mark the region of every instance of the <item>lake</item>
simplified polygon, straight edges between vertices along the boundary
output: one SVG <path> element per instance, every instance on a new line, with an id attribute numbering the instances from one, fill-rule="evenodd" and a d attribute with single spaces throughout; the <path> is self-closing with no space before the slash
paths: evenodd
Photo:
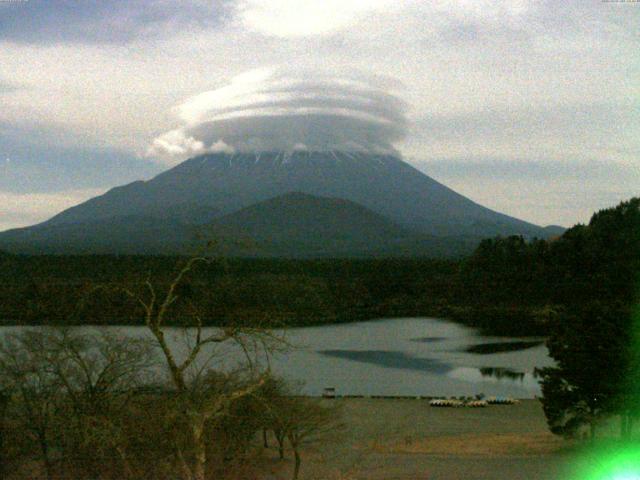
<path id="1" fill-rule="evenodd" d="M 287 333 L 287 339 L 300 348 L 274 358 L 274 369 L 292 380 L 305 381 L 304 392 L 312 394 L 320 394 L 324 387 L 334 387 L 337 394 L 457 396 L 483 393 L 487 395 L 509 395 L 520 398 L 530 398 L 540 394 L 540 388 L 533 374 L 535 368 L 554 365 L 542 340 L 482 336 L 476 330 L 446 321 L 427 318 L 409 318 L 370 321 L 358 323 L 290 329 Z M 476 354 L 474 347 L 483 345 L 491 346 Z"/>
<path id="2" fill-rule="evenodd" d="M 553 365 L 542 339 L 493 337 L 482 336 L 476 330 L 443 320 L 428 318 L 399 318 L 344 324 L 287 329 L 283 334 L 292 347 L 288 352 L 274 353 L 271 363 L 273 371 L 294 382 L 299 382 L 303 394 L 320 395 L 325 387 L 334 387 L 338 395 L 468 396 L 477 394 L 511 396 L 518 398 L 532 398 L 541 392 L 533 373 L 535 368 Z M 133 337 L 148 337 L 148 332 L 142 327 L 101 327 L 106 330 Z M 218 351 L 220 361 L 230 366 L 238 359 L 238 350 L 227 345 Z M 183 337 L 176 328 L 167 338 L 176 346 L 182 347 Z M 2 332 L 14 331 L 22 327 L 2 327 Z M 83 330 L 95 330 L 97 327 L 77 327 Z"/>

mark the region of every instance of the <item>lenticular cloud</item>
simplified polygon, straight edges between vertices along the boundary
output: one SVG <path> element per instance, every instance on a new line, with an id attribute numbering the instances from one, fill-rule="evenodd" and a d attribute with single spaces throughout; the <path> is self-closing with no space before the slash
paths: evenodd
<path id="1" fill-rule="evenodd" d="M 156 138 L 148 150 L 149 156 L 171 163 L 199 154 L 209 152 L 286 151 L 302 150 L 319 151 L 339 150 L 384 153 L 395 152 L 393 144 L 404 136 L 406 130 L 405 107 L 400 100 L 386 90 L 380 82 L 354 77 L 329 77 L 315 74 L 299 75 L 287 75 L 271 70 L 258 70 L 238 76 L 227 86 L 192 97 L 177 108 L 183 125 Z"/>

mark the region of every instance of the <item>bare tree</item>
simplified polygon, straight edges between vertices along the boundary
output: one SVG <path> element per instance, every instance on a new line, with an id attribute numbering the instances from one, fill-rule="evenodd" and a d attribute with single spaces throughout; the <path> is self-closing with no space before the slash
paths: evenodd
<path id="1" fill-rule="evenodd" d="M 330 434 L 334 434 L 337 429 L 341 427 L 337 420 L 336 409 L 322 406 L 319 402 L 306 399 L 305 400 L 297 399 L 289 413 L 292 418 L 291 426 L 288 430 L 287 437 L 294 453 L 294 465 L 293 480 L 297 480 L 299 474 L 301 463 L 301 448 L 306 445 L 312 444 L 318 442 L 321 438 Z"/>
<path id="2" fill-rule="evenodd" d="M 121 463 L 121 476 L 128 478 L 136 477 L 129 453 L 126 448 L 127 440 L 124 434 L 125 413 L 133 396 L 137 395 L 140 388 L 148 378 L 152 360 L 150 347 L 147 343 L 120 335 L 94 332 L 82 334 L 75 330 L 61 329 L 50 335 L 46 354 L 49 367 L 64 388 L 65 405 L 69 411 L 68 420 L 60 430 L 67 434 L 65 441 L 72 462 L 76 468 L 82 465 L 90 477 L 97 477 L 103 463 Z"/>
<path id="3" fill-rule="evenodd" d="M 21 334 L 6 335 L 0 344 L 0 373 L 5 391 L 14 400 L 11 404 L 12 414 L 17 418 L 24 429 L 33 435 L 37 444 L 46 475 L 49 480 L 53 479 L 53 465 L 51 457 L 51 443 L 52 427 L 57 398 L 63 388 L 58 379 L 49 371 L 40 354 L 47 347 L 44 337 L 35 331 L 30 330 Z"/>
<path id="4" fill-rule="evenodd" d="M 288 422 L 287 413 L 289 389 L 286 383 L 282 378 L 270 376 L 265 381 L 261 394 L 261 399 L 264 405 L 263 424 L 263 447 L 268 448 L 268 440 L 267 432 L 271 431 L 276 440 L 279 458 L 284 460 L 285 452 L 285 444 L 287 437 L 287 432 Z"/>
<path id="5" fill-rule="evenodd" d="M 12 410 L 21 420 L 21 425 L 33 434 L 37 441 L 47 478 L 52 478 L 53 464 L 51 453 L 53 445 L 69 473 L 75 472 L 97 479 L 103 465 L 121 461 L 120 477 L 135 478 L 125 447 L 126 441 L 122 434 L 122 419 L 130 399 L 136 392 L 151 361 L 148 346 L 136 341 L 111 335 L 93 333 L 81 334 L 77 330 L 61 329 L 39 329 L 5 337 L 0 347 L 0 371 L 5 387 L 13 395 Z"/>
<path id="6" fill-rule="evenodd" d="M 4 448 L 6 429 L 6 413 L 10 398 L 8 391 L 3 388 L 0 391 L 0 479 L 4 478 L 5 473 L 6 469 L 6 458 Z"/>
<path id="7" fill-rule="evenodd" d="M 189 340 L 186 353 L 180 359 L 167 339 L 167 324 L 172 314 L 171 309 L 179 299 L 179 291 L 188 274 L 199 264 L 210 263 L 211 259 L 204 257 L 193 257 L 186 262 L 163 293 L 148 278 L 145 284 L 146 294 L 138 294 L 129 289 L 122 290 L 140 305 L 144 312 L 144 322 L 162 352 L 170 380 L 180 404 L 181 419 L 185 428 L 185 441 L 177 445 L 176 454 L 184 480 L 204 480 L 207 460 L 207 448 L 205 434 L 207 424 L 225 415 L 232 403 L 241 398 L 255 393 L 264 384 L 264 378 L 257 374 L 257 357 L 261 352 L 266 354 L 278 339 L 262 327 L 230 325 L 221 327 L 206 333 L 203 328 L 203 319 L 197 307 L 188 299 L 184 299 L 190 319 L 183 327 L 187 328 L 185 337 Z M 212 395 L 199 380 L 212 367 L 214 356 L 205 350 L 210 346 L 233 342 L 244 352 L 247 366 L 255 375 L 255 380 L 234 391 Z M 190 455 L 184 451 L 185 444 L 191 449 Z"/>
<path id="8" fill-rule="evenodd" d="M 277 441 L 280 459 L 284 457 L 285 444 L 284 439 L 288 441 L 294 456 L 294 463 L 293 480 L 297 480 L 300 470 L 302 458 L 302 448 L 319 442 L 334 434 L 342 428 L 341 413 L 338 404 L 329 405 L 321 400 L 292 395 L 283 379 L 271 378 L 267 384 L 265 400 L 266 425 L 273 431 Z"/>

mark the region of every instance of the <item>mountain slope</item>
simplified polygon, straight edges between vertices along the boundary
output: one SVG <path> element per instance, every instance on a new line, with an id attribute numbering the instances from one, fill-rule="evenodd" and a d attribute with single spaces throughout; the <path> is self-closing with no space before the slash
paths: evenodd
<path id="1" fill-rule="evenodd" d="M 46 224 L 30 228 L 13 230 L 2 234 L 1 244 L 10 251 L 24 253 L 85 254 L 89 253 L 108 254 L 153 254 L 192 253 L 211 239 L 216 240 L 220 248 L 228 255 L 248 257 L 330 257 L 459 255 L 470 251 L 474 244 L 468 241 L 420 235 L 397 225 L 385 218 L 351 201 L 314 196 L 293 192 L 249 206 L 204 225 L 200 225 L 164 218 L 127 216 L 101 219 L 78 223 Z"/>
<path id="2" fill-rule="evenodd" d="M 493 211 L 479 205 L 430 178 L 396 157 L 344 152 L 297 152 L 288 155 L 283 153 L 241 154 L 211 154 L 190 159 L 146 182 L 137 182 L 110 190 L 106 194 L 69 209 L 54 217 L 46 223 L 52 225 L 129 215 L 144 216 L 181 204 L 191 204 L 215 209 L 221 216 L 261 201 L 291 192 L 301 192 L 313 195 L 351 200 L 389 218 L 395 222 L 423 233 L 438 235 L 464 235 L 483 236 L 517 234 L 544 236 L 544 231 L 540 227 Z"/>
<path id="3" fill-rule="evenodd" d="M 493 211 L 477 204 L 436 181 L 394 156 L 336 152 L 297 152 L 289 154 L 275 152 L 256 154 L 211 154 L 190 159 L 146 182 L 140 181 L 112 189 L 107 193 L 64 211 L 42 224 L 0 233 L 0 248 L 29 253 L 183 253 L 199 230 L 211 239 L 222 235 L 232 244 L 234 236 L 262 241 L 264 255 L 318 255 L 409 254 L 436 255 L 465 252 L 480 238 L 499 235 L 549 236 L 552 232 L 532 224 Z"/>
<path id="4" fill-rule="evenodd" d="M 205 236 L 212 238 L 244 239 L 248 242 L 245 246 L 232 248 L 233 253 L 254 256 L 275 256 L 298 257 L 339 256 L 418 255 L 436 254 L 449 256 L 466 252 L 470 247 L 468 242 L 420 235 L 402 227 L 358 204 L 347 200 L 313 196 L 297 192 L 293 192 L 255 204 L 218 219 L 202 231 L 211 233 Z"/>
<path id="5" fill-rule="evenodd" d="M 174 219 L 160 219 L 156 217 L 124 216 L 64 224 L 44 224 L 33 227 L 9 230 L 0 234 L 0 247 L 14 253 L 39 254 L 168 254 L 184 251 L 195 231 L 192 225 Z"/>

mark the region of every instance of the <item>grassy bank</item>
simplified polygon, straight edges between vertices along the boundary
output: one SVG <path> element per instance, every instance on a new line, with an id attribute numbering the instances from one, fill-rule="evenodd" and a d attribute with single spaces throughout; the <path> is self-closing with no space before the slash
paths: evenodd
<path id="1" fill-rule="evenodd" d="M 332 441 L 308 451 L 302 474 L 303 479 L 313 480 L 328 479 L 360 480 L 419 479 L 455 480 L 464 479 L 526 479 L 547 480 L 563 478 L 562 473 L 571 460 L 575 444 L 559 439 L 548 432 L 541 406 L 537 400 L 526 400 L 516 405 L 481 408 L 446 409 L 430 407 L 427 401 L 407 399 L 339 399 L 330 401 L 342 404 L 345 428 L 336 433 Z M 286 479 L 289 471 L 290 459 L 278 462 L 268 449 L 264 456 L 273 462 L 272 468 L 275 478 Z"/>

